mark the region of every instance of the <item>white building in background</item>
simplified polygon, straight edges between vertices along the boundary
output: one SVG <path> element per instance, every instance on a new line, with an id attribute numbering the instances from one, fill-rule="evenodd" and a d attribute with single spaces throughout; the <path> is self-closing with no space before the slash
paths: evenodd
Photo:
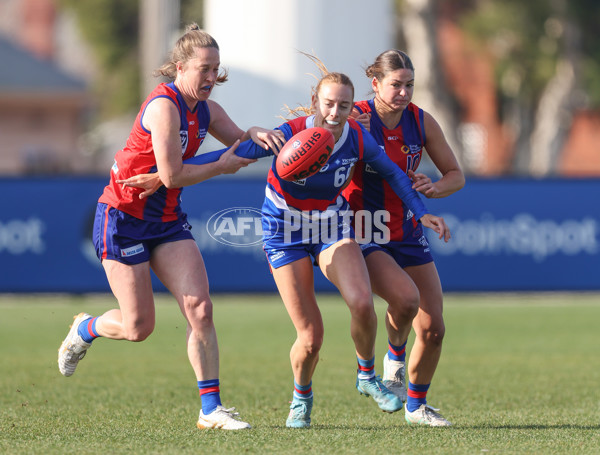
<path id="1" fill-rule="evenodd" d="M 219 43 L 222 66 L 229 70 L 229 81 L 214 90 L 212 98 L 221 104 L 242 130 L 254 125 L 271 128 L 281 124 L 284 106 L 309 105 L 311 89 L 317 82 L 312 75 L 319 76 L 318 68 L 299 51 L 313 54 L 322 60 L 331 71 L 343 72 L 351 78 L 355 86 L 355 99 L 363 99 L 370 95 L 370 82 L 364 74 L 364 68 L 381 52 L 394 46 L 395 37 L 393 0 L 204 0 L 204 27 Z M 209 140 L 202 149 L 209 151 L 220 145 Z M 263 171 L 264 167 L 255 164 L 243 171 Z"/>

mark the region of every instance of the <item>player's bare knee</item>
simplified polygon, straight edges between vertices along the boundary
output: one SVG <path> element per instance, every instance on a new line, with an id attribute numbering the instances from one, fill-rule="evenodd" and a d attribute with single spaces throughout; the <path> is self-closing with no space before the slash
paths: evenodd
<path id="1" fill-rule="evenodd" d="M 310 356 L 318 354 L 322 346 L 324 337 L 324 330 L 322 326 L 320 327 L 310 327 L 306 329 L 302 330 L 298 333 L 298 342 L 305 352 Z"/>
<path id="2" fill-rule="evenodd" d="M 398 321 L 412 321 L 417 315 L 419 308 L 419 301 L 418 294 L 415 296 L 398 296 L 387 301 L 388 305 L 388 313 L 393 320 Z"/>
<path id="3" fill-rule="evenodd" d="M 382 296 L 388 304 L 388 312 L 393 319 L 396 320 L 409 321 L 415 318 L 419 309 L 420 299 L 420 295 L 417 287 L 413 285 L 414 286 L 395 287 L 392 293 L 383 293 Z"/>
<path id="4" fill-rule="evenodd" d="M 197 296 L 187 296 L 184 301 L 184 307 L 186 312 L 186 316 L 191 326 L 194 327 L 213 324 L 213 306 L 210 299 Z"/>
<path id="5" fill-rule="evenodd" d="M 372 296 L 370 289 L 359 289 L 345 295 L 344 297 L 352 315 L 359 318 L 365 318 L 369 319 L 375 315 Z"/>
<path id="6" fill-rule="evenodd" d="M 308 356 L 314 356 L 319 353 L 323 343 L 323 337 L 319 338 L 305 338 L 303 341 L 302 346 L 304 350 Z"/>
<path id="7" fill-rule="evenodd" d="M 143 341 L 149 337 L 152 333 L 154 329 L 154 323 L 150 324 L 146 324 L 136 325 L 126 329 L 125 332 L 125 338 L 129 341 L 135 342 L 139 342 Z"/>
<path id="8" fill-rule="evenodd" d="M 355 305 L 351 310 L 351 315 L 354 320 L 359 321 L 363 324 L 369 326 L 376 323 L 377 319 L 377 316 L 374 310 L 372 303 L 361 303 L 363 304 Z"/>
<path id="9" fill-rule="evenodd" d="M 426 345 L 434 347 L 438 347 L 442 345 L 443 339 L 445 335 L 445 326 L 442 324 L 437 326 L 429 328 L 423 332 L 423 338 Z"/>

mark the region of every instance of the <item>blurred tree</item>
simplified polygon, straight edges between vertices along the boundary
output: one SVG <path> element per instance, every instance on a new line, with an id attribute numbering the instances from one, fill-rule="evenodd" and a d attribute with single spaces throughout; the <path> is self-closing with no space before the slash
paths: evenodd
<path id="1" fill-rule="evenodd" d="M 462 148 L 458 144 L 457 130 L 460 119 L 456 113 L 457 105 L 451 94 L 446 88 L 443 71 L 440 63 L 440 50 L 437 43 L 436 26 L 437 12 L 435 6 L 435 0 L 396 0 L 397 14 L 396 18 L 398 35 L 396 38 L 399 48 L 405 50 L 411 58 L 415 67 L 415 96 L 418 100 L 419 106 L 430 112 L 435 112 L 434 115 L 442 127 L 449 143 L 457 155 L 459 160 L 462 161 Z M 426 160 L 423 165 L 431 166 Z"/>
<path id="2" fill-rule="evenodd" d="M 540 176 L 557 173 L 558 158 L 570 128 L 573 111 L 583 103 L 578 90 L 582 86 L 579 75 L 581 48 L 581 40 L 569 7 L 573 2 L 562 0 L 523 2 L 516 0 L 505 0 L 493 2 L 478 1 L 460 17 L 460 23 L 467 34 L 495 58 L 495 72 L 500 103 L 500 118 L 517 128 L 515 151 L 511 170 L 516 173 Z"/>
<path id="3" fill-rule="evenodd" d="M 95 78 L 94 86 L 95 98 L 98 104 L 98 115 L 100 119 L 105 119 L 128 111 L 139 102 L 138 16 L 138 2 L 134 2 L 119 0 L 59 0 L 60 5 L 70 9 L 75 12 L 83 38 L 88 42 L 94 51 L 99 63 L 102 73 Z"/>
<path id="4" fill-rule="evenodd" d="M 402 38 L 410 52 L 411 47 L 423 49 L 425 43 L 431 55 L 439 54 L 433 42 L 439 39 L 439 24 L 441 19 L 453 21 L 467 38 L 482 60 L 491 59 L 496 89 L 497 115 L 504 129 L 512 131 L 514 138 L 514 152 L 505 155 L 511 162 L 506 165 L 505 172 L 543 176 L 558 173 L 558 156 L 569 132 L 574 111 L 581 108 L 600 108 L 600 53 L 598 25 L 600 21 L 600 6 L 596 0 L 579 0 L 575 2 L 560 0 L 522 2 L 518 0 L 448 0 L 442 3 L 431 0 L 397 0 L 401 14 L 405 16 Z M 413 17 L 429 18 L 428 37 L 417 31 Z M 449 108 L 447 97 L 433 96 L 445 111 Z M 431 63 L 431 72 L 442 72 L 445 68 Z M 433 94 L 440 92 L 440 88 L 429 84 Z M 440 81 L 439 77 L 431 76 L 429 80 Z M 453 111 L 460 115 L 460 109 Z M 420 76 L 422 68 L 418 65 Z"/>
<path id="5" fill-rule="evenodd" d="M 204 4 L 203 0 L 181 0 L 181 12 L 182 22 L 184 26 L 192 22 L 195 22 L 202 26 L 204 21 Z"/>
<path id="6" fill-rule="evenodd" d="M 98 116 L 100 120 L 105 120 L 137 109 L 141 101 L 140 96 L 139 6 L 138 1 L 116 0 L 59 0 L 59 4 L 75 12 L 83 38 L 92 46 L 102 72 L 95 78 L 94 91 L 98 106 Z M 182 26 L 191 22 L 196 22 L 202 25 L 203 15 L 203 0 L 181 0 L 181 8 Z"/>
<path id="7" fill-rule="evenodd" d="M 579 74 L 582 88 L 584 92 L 584 103 L 586 108 L 595 109 L 600 109 L 600 3 L 596 0 L 579 0 L 567 3 L 568 8 L 567 11 L 570 23 L 573 27 L 570 31 L 571 33 L 580 34 L 577 43 L 579 47 L 581 68 Z"/>

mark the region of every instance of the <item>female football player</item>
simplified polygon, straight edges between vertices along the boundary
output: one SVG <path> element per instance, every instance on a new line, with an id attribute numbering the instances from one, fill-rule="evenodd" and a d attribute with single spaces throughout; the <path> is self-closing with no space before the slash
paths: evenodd
<path id="1" fill-rule="evenodd" d="M 440 357 L 445 328 L 442 315 L 443 299 L 440 281 L 427 240 L 416 217 L 407 216 L 411 208 L 401 197 L 390 191 L 384 175 L 360 163 L 344 193 L 353 210 L 385 211 L 391 215 L 386 225 L 391 235 L 389 242 L 363 244 L 362 249 L 368 269 L 373 291 L 388 303 L 386 322 L 389 349 L 384 358 L 384 384 L 406 403 L 405 418 L 408 423 L 435 426 L 447 426 L 451 424 L 436 409 L 428 405 L 426 396 Z M 412 188 L 428 198 L 446 197 L 461 189 L 465 183 L 464 175 L 439 125 L 433 116 L 411 103 L 414 85 L 414 67 L 409 57 L 400 50 L 389 50 L 379 55 L 365 73 L 371 80 L 374 98 L 356 103 L 353 116 L 365 126 L 389 158 L 413 180 Z M 441 178 L 434 182 L 426 174 L 416 173 L 424 148 L 441 174 Z M 408 393 L 405 381 L 405 349 L 412 322 L 416 335 L 408 363 Z"/>
<path id="2" fill-rule="evenodd" d="M 300 182 L 291 182 L 280 179 L 274 163 L 269 172 L 263 211 L 264 248 L 279 292 L 297 332 L 297 337 L 291 349 L 290 356 L 294 379 L 293 397 L 286 423 L 288 427 L 309 427 L 313 401 L 312 379 L 323 341 L 324 327 L 314 290 L 313 263 L 318 266 L 326 278 L 338 288 L 350 311 L 351 317 L 350 332 L 354 343 L 358 367 L 356 387 L 361 394 L 372 396 L 383 411 L 394 412 L 402 408 L 402 402 L 384 386 L 375 372 L 375 343 L 377 323 L 367 269 L 351 228 L 349 204 L 341 194 L 357 162 L 365 162 L 383 175 L 398 195 L 408 202 L 416 218 L 447 240 L 450 234 L 442 218 L 429 214 L 414 191 L 407 176 L 385 156 L 373 139 L 357 122 L 348 119 L 353 107 L 354 88 L 349 78 L 343 74 L 327 72 L 323 66 L 323 76 L 315 88 L 311 103 L 312 115 L 297 118 L 278 127 L 284 132 L 286 140 L 301 130 L 312 127 L 323 127 L 333 134 L 336 143 L 330 158 L 320 172 Z M 274 218 L 277 222 L 277 229 L 270 224 Z"/>
<path id="3" fill-rule="evenodd" d="M 176 43 L 169 62 L 156 72 L 173 81 L 159 84 L 142 105 L 126 144 L 116 155 L 109 182 L 98 202 L 94 228 L 95 247 L 119 307 L 96 317 L 83 313 L 77 315 L 66 338 L 59 348 L 58 361 L 60 373 L 70 377 L 96 337 L 139 342 L 147 338 L 155 328 L 155 312 L 151 279 L 151 269 L 176 299 L 187 322 L 187 353 L 198 383 L 202 405 L 197 424 L 198 428 L 220 428 L 230 430 L 249 428 L 249 424 L 239 419 L 233 409 L 224 408 L 220 400 L 218 347 L 207 276 L 203 260 L 180 205 L 181 188 L 221 174 L 234 172 L 254 161 L 236 156 L 231 150 L 223 154 L 218 161 L 200 166 L 183 164 L 183 159 L 194 156 L 208 131 L 227 146 L 248 137 L 228 116 L 220 105 L 208 99 L 214 87 L 228 80 L 225 71 L 219 74 L 220 60 L 218 43 L 193 23 Z M 140 199 L 138 189 L 121 185 L 116 182 L 140 173 L 156 171 L 164 185 L 151 197 Z M 276 137 L 265 129 L 264 134 L 272 142 Z M 263 134 L 255 131 L 255 138 Z"/>

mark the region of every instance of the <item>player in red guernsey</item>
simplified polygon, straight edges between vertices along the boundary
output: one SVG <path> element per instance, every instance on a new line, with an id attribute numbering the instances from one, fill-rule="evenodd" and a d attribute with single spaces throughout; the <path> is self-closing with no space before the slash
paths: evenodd
<path id="1" fill-rule="evenodd" d="M 211 36 L 193 23 L 177 42 L 170 60 L 156 72 L 173 80 L 170 84 L 159 84 L 142 105 L 125 147 L 116 154 L 109 183 L 99 199 L 94 227 L 94 244 L 119 307 L 96 317 L 83 313 L 77 315 L 69 333 L 59 349 L 59 371 L 66 376 L 71 376 L 96 337 L 104 337 L 117 340 L 144 341 L 152 332 L 156 323 L 151 276 L 151 269 L 176 299 L 187 322 L 187 353 L 197 380 L 202 406 L 197 424 L 198 428 L 220 428 L 230 430 L 250 428 L 249 424 L 240 420 L 234 410 L 223 407 L 220 399 L 218 347 L 207 276 L 202 258 L 180 205 L 182 188 L 224 173 L 233 173 L 255 160 L 239 158 L 234 152 L 236 144 L 248 137 L 228 116 L 220 105 L 208 99 L 214 86 L 227 80 L 226 72 L 219 74 L 220 58 L 218 45 Z M 203 165 L 185 165 L 182 161 L 195 155 L 208 132 L 232 148 L 217 161 Z M 140 198 L 141 189 L 122 185 L 123 180 L 145 172 L 157 172 L 164 186 L 147 198 Z M 275 133 L 263 130 L 268 145 L 277 138 Z"/>
<path id="2" fill-rule="evenodd" d="M 443 296 L 439 278 L 424 232 L 402 200 L 395 195 L 377 172 L 367 166 L 356 168 L 351 184 L 344 191 L 353 210 L 386 211 L 391 215 L 389 221 L 390 241 L 379 244 L 374 242 L 361 245 L 369 273 L 373 291 L 388 303 L 386 322 L 389 348 L 384 360 L 384 384 L 406 402 L 405 415 L 407 423 L 435 426 L 451 425 L 438 411 L 427 404 L 426 396 L 440 357 L 445 328 L 442 314 Z M 461 189 L 465 182 L 463 173 L 439 125 L 431 115 L 411 103 L 414 84 L 414 68 L 407 54 L 397 50 L 389 50 L 379 55 L 366 71 L 375 94 L 373 99 L 356 103 L 354 117 L 364 125 L 389 157 L 411 177 L 414 189 L 429 198 L 445 197 Z M 416 172 L 424 149 L 443 176 L 434 182 L 424 174 Z M 408 393 L 405 382 L 405 349 L 412 322 L 416 336 L 408 364 Z"/>

